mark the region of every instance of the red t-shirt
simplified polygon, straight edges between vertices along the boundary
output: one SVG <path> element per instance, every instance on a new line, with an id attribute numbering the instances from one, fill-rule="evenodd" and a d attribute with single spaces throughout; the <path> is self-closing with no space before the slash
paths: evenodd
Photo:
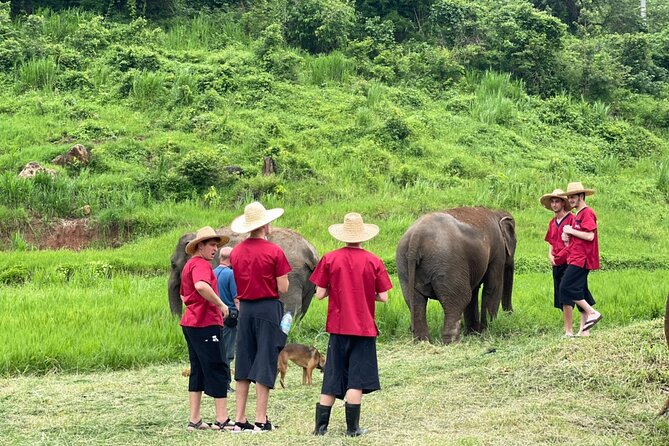
<path id="1" fill-rule="evenodd" d="M 231 253 L 230 260 L 237 287 L 239 300 L 252 300 L 264 298 L 280 298 L 276 278 L 286 275 L 291 271 L 291 267 L 282 249 L 277 245 L 266 240 L 257 238 L 248 238 L 236 246 Z"/>
<path id="2" fill-rule="evenodd" d="M 218 295 L 217 288 L 217 281 L 210 262 L 201 257 L 195 256 L 188 260 L 182 271 L 181 280 L 180 293 L 183 297 L 186 308 L 179 325 L 189 327 L 203 327 L 215 325 L 223 326 L 223 319 L 221 311 L 213 304 L 200 295 L 195 288 L 195 283 L 202 281 L 208 283 L 214 292 Z"/>
<path id="3" fill-rule="evenodd" d="M 594 240 L 588 241 L 572 236 L 570 241 L 569 252 L 567 263 L 573 265 L 590 270 L 594 270 L 599 269 L 600 265 L 597 229 L 597 220 L 594 212 L 590 207 L 585 207 L 578 212 L 574 218 L 573 228 L 580 231 L 590 232 L 594 232 Z"/>
<path id="4" fill-rule="evenodd" d="M 562 239 L 563 229 L 565 225 L 573 225 L 574 215 L 568 212 L 559 223 L 556 216 L 550 221 L 547 232 L 544 240 L 551 245 L 551 253 L 554 257 L 555 266 L 566 264 L 569 250 Z"/>
<path id="5" fill-rule="evenodd" d="M 392 285 L 383 261 L 372 253 L 359 248 L 344 247 L 324 255 L 309 279 L 319 287 L 328 289 L 329 298 L 326 327 L 326 331 L 331 334 L 337 334 L 374 337 L 378 335 L 378 331 L 375 321 L 375 295 L 391 289 Z"/>

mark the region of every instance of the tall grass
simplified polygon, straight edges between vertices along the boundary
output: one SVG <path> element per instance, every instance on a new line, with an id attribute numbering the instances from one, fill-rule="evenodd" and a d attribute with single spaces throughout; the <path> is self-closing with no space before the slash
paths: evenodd
<path id="1" fill-rule="evenodd" d="M 19 67 L 18 76 L 18 84 L 22 90 L 32 89 L 39 90 L 52 91 L 55 86 L 58 70 L 58 66 L 55 60 L 51 57 L 45 57 L 47 58 L 35 59 L 26 62 Z"/>
<path id="2" fill-rule="evenodd" d="M 669 198 L 669 157 L 664 162 L 660 163 L 657 172 L 656 187 L 661 191 Z"/>
<path id="3" fill-rule="evenodd" d="M 93 16 L 93 14 L 76 8 L 62 10 L 55 12 L 49 9 L 41 9 L 36 12 L 43 17 L 42 26 L 42 34 L 49 37 L 55 42 L 61 42 L 67 37 L 74 34 L 82 23 L 87 23 Z"/>
<path id="4" fill-rule="evenodd" d="M 232 42 L 247 43 L 248 39 L 240 23 L 232 19 L 230 15 L 224 14 L 211 14 L 201 13 L 190 19 L 177 19 L 167 30 L 164 35 L 162 42 L 165 47 L 170 50 L 209 50 L 218 48 L 222 48 L 225 44 Z"/>
<path id="5" fill-rule="evenodd" d="M 476 97 L 470 108 L 470 115 L 484 124 L 507 124 L 513 121 L 519 109 L 522 109 L 527 98 L 523 81 L 513 81 L 510 74 L 506 73 L 498 73 L 487 71 L 479 76 L 470 76 L 470 82 L 477 81 L 475 92 Z"/>
<path id="6" fill-rule="evenodd" d="M 166 89 L 165 74 L 161 72 L 156 72 L 142 71 L 141 73 L 137 73 L 133 79 L 130 93 L 130 97 L 136 101 L 141 105 L 145 107 L 157 107 L 161 105 L 163 101 Z"/>
<path id="7" fill-rule="evenodd" d="M 170 315 L 166 297 L 166 279 L 164 275 L 147 278 L 118 274 L 105 262 L 92 261 L 85 264 L 79 262 L 39 271 L 28 285 L 0 287 L 0 374 L 15 373 L 41 373 L 53 370 L 83 371 L 110 368 L 123 368 L 186 358 L 185 346 L 178 327 L 178 320 Z M 590 280 L 591 288 L 597 302 L 597 308 L 606 316 L 596 331 L 603 332 L 606 328 L 659 317 L 663 314 L 666 291 L 663 285 L 669 280 L 669 271 L 617 271 L 592 273 Z M 561 331 L 560 312 L 552 308 L 552 285 L 550 273 L 520 275 L 516 278 L 513 314 L 502 314 L 492 324 L 488 335 L 495 338 L 542 333 L 558 336 Z M 410 341 L 408 308 L 404 302 L 397 279 L 393 278 L 394 285 L 388 304 L 377 304 L 377 319 L 381 342 Z M 314 301 L 309 311 L 294 327 L 289 336 L 290 341 L 314 344 L 323 349 L 328 338 L 324 331 L 327 301 Z M 439 302 L 431 301 L 428 310 L 430 335 L 439 341 L 443 314 Z"/>
<path id="8" fill-rule="evenodd" d="M 320 85 L 332 83 L 339 83 L 346 82 L 353 70 L 354 65 L 341 52 L 334 52 L 329 54 L 310 59 L 308 63 L 309 84 L 314 85 Z"/>

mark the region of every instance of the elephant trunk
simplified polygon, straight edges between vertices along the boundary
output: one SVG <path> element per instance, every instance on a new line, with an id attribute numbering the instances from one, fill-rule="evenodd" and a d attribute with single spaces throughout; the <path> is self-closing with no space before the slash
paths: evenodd
<path id="1" fill-rule="evenodd" d="M 175 315 L 182 315 L 182 302 L 180 294 L 181 270 L 173 268 L 170 274 L 168 285 L 168 297 L 170 309 L 171 313 Z"/>

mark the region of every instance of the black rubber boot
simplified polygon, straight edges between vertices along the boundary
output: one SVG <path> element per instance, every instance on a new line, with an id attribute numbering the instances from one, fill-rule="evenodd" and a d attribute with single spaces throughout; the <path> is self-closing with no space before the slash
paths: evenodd
<path id="1" fill-rule="evenodd" d="M 352 404 L 346 403 L 345 406 L 347 429 L 346 435 L 353 437 L 360 436 L 367 433 L 367 429 L 360 429 L 359 424 L 361 405 L 359 404 Z"/>
<path id="2" fill-rule="evenodd" d="M 316 404 L 315 419 L 315 429 L 313 434 L 319 436 L 326 434 L 332 407 L 333 406 L 323 406 L 318 403 Z"/>

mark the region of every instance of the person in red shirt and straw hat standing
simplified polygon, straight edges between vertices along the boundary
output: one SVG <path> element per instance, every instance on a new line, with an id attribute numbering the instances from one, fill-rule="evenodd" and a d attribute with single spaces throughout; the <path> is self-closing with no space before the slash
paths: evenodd
<path id="1" fill-rule="evenodd" d="M 378 226 L 364 223 L 360 213 L 350 213 L 345 215 L 343 224 L 333 224 L 327 229 L 335 239 L 344 242 L 346 246 L 324 255 L 309 279 L 317 286 L 316 297 L 322 299 L 329 295 L 326 330 L 330 335 L 320 401 L 316 406 L 314 435 L 325 435 L 328 426 L 331 410 L 336 398 L 345 399 L 347 436 L 358 436 L 366 433 L 366 429 L 360 429 L 359 422 L 362 395 L 380 389 L 376 349 L 376 338 L 378 331 L 375 321 L 375 301 L 386 302 L 392 285 L 386 269 L 381 259 L 361 247 L 361 243 L 371 239 L 379 233 Z"/>
<path id="2" fill-rule="evenodd" d="M 276 379 L 278 355 L 285 345 L 287 335 L 280 330 L 280 322 L 284 312 L 283 304 L 279 299 L 279 294 L 287 292 L 289 285 L 288 275 L 291 267 L 282 249 L 277 245 L 266 240 L 270 232 L 270 223 L 280 217 L 285 211 L 280 208 L 266 210 L 260 202 L 253 202 L 245 207 L 244 214 L 234 219 L 230 227 L 234 233 L 250 233 L 249 237 L 234 247 L 230 257 L 240 303 L 238 324 L 237 355 L 235 364 L 236 396 L 236 426 L 245 431 L 266 431 L 274 429 L 267 415 L 269 392 L 273 387 Z M 256 411 L 255 424 L 249 423 L 245 414 L 250 382 L 255 382 L 256 392 Z"/>
<path id="3" fill-rule="evenodd" d="M 230 372 L 226 359 L 226 353 L 223 338 L 223 319 L 228 313 L 228 308 L 217 295 L 217 282 L 210 262 L 220 246 L 228 242 L 229 238 L 218 234 L 210 227 L 204 227 L 197 231 L 195 238 L 186 245 L 185 252 L 192 256 L 185 265 L 182 271 L 180 293 L 186 308 L 180 323 L 187 343 L 191 368 L 188 387 L 189 393 L 190 415 L 188 430 L 214 429 L 230 429 L 234 427 L 227 415 L 227 384 Z M 203 391 L 214 399 L 215 404 L 216 420 L 211 424 L 202 421 L 200 410 Z"/>
<path id="4" fill-rule="evenodd" d="M 566 330 L 571 328 L 573 316 L 573 306 L 576 305 L 583 310 L 581 330 L 579 334 L 583 335 L 602 319 L 602 315 L 593 308 L 594 302 L 588 287 L 588 275 L 590 271 L 599 269 L 600 265 L 597 229 L 597 219 L 593 210 L 586 205 L 585 197 L 594 194 L 595 190 L 584 188 L 581 182 L 573 182 L 568 184 L 565 194 L 571 207 L 576 210 L 573 224 L 564 226 L 562 239 L 570 244 L 567 260 L 567 268 L 560 284 L 559 295 L 563 308 L 563 318 Z M 589 295 L 591 304 L 586 300 Z"/>

